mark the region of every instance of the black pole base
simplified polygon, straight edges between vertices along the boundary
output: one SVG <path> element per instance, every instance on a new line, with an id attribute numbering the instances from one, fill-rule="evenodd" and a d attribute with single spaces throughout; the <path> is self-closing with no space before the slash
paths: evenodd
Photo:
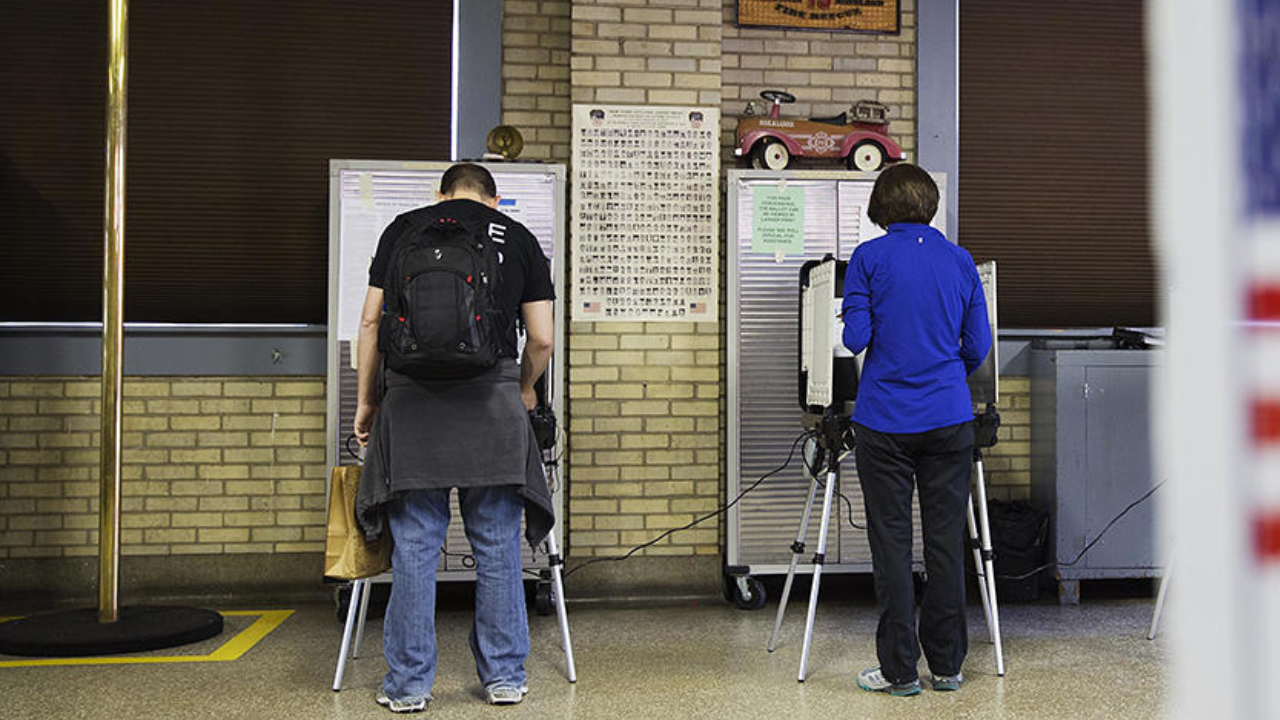
<path id="1" fill-rule="evenodd" d="M 223 617 L 214 611 L 185 607 L 137 606 L 120 608 L 118 621 L 111 623 L 99 623 L 97 609 L 85 609 L 36 615 L 0 624 L 0 654 L 47 657 L 76 657 L 141 652 L 193 643 L 216 636 L 223 631 Z"/>

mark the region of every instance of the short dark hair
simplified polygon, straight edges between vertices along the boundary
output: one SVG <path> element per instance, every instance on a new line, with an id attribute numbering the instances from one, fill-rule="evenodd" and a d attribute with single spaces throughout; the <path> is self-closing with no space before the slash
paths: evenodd
<path id="1" fill-rule="evenodd" d="M 439 192 L 443 195 L 451 195 L 461 190 L 468 190 L 480 194 L 487 199 L 497 197 L 496 184 L 490 172 L 483 167 L 470 163 L 460 163 L 452 166 L 445 172 L 440 182 Z"/>
<path id="2" fill-rule="evenodd" d="M 887 229 L 891 224 L 905 222 L 929 224 L 936 213 L 939 200 L 939 192 L 936 184 L 930 175 L 916 164 L 900 163 L 888 168 L 879 175 L 873 188 L 867 211 L 869 219 L 878 226 Z"/>

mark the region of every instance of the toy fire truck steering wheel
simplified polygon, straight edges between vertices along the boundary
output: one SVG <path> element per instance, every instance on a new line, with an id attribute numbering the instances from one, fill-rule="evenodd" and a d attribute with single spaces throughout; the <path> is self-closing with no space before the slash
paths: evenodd
<path id="1" fill-rule="evenodd" d="M 760 96 L 766 100 L 776 104 L 781 103 L 786 104 L 793 103 L 797 100 L 794 95 L 788 92 L 780 90 L 765 90 L 760 92 Z"/>

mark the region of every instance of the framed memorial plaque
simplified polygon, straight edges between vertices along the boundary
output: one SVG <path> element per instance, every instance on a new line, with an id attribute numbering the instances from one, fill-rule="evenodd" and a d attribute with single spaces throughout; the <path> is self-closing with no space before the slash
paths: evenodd
<path id="1" fill-rule="evenodd" d="M 738 25 L 813 30 L 818 31 L 896 34 L 900 31 L 900 0 L 738 0 Z"/>
<path id="2" fill-rule="evenodd" d="M 716 321 L 718 280 L 719 116 L 718 108 L 597 105 L 580 104 L 573 107 L 572 258 L 572 320 L 582 322 L 637 321 Z"/>

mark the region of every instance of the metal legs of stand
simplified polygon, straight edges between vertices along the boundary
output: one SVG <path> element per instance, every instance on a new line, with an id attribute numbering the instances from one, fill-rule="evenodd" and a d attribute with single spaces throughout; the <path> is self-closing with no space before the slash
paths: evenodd
<path id="1" fill-rule="evenodd" d="M 563 559 L 559 554 L 553 531 L 547 534 L 545 543 L 546 551 L 549 558 L 557 614 L 560 626 L 565 656 L 567 677 L 570 683 L 576 683 L 576 668 L 573 655 L 564 597 L 563 578 Z"/>
<path id="2" fill-rule="evenodd" d="M 801 661 L 797 680 L 803 683 L 807 674 L 807 666 L 816 611 L 822 569 L 825 562 L 825 555 L 836 476 L 834 470 L 827 473 L 824 491 L 823 508 L 817 552 L 813 559 L 814 567 L 812 584 L 806 620 L 806 626 L 803 643 Z"/>
<path id="3" fill-rule="evenodd" d="M 1153 640 L 1156 635 L 1160 618 L 1165 600 L 1170 578 L 1173 568 L 1173 563 L 1171 560 L 1166 567 L 1165 572 L 1161 579 L 1156 602 L 1147 638 L 1149 640 Z"/>
<path id="4" fill-rule="evenodd" d="M 968 504 L 968 524 L 985 616 L 994 650 L 997 675 L 1004 676 L 1005 672 L 988 514 L 987 509 L 984 472 L 980 453 L 975 453 L 975 466 L 974 477 L 978 511 L 975 518 L 974 501 L 972 492 Z M 828 472 L 825 480 L 822 514 L 817 552 L 813 559 L 813 579 L 807 613 L 798 680 L 804 682 L 806 677 L 822 570 L 824 563 L 836 477 L 834 472 Z M 795 542 L 791 546 L 792 556 L 779 604 L 774 627 L 767 646 L 769 653 L 775 650 L 800 557 L 805 551 L 805 539 L 819 482 L 816 475 L 812 480 Z M 1160 608 L 1159 601 L 1151 630 L 1153 635 Z M 1164 594 L 1162 585 L 1160 603 Z"/>
<path id="5" fill-rule="evenodd" d="M 974 484 L 977 497 L 977 520 L 975 524 L 974 497 L 971 491 L 967 508 L 969 532 L 974 554 L 975 565 L 990 639 L 994 646 L 995 662 L 998 677 L 1005 674 L 996 587 L 983 466 L 980 449 L 975 452 L 974 473 Z"/>
<path id="6" fill-rule="evenodd" d="M 335 692 L 341 690 L 345 670 L 349 660 L 357 658 L 366 620 L 371 584 L 377 578 L 370 578 L 353 581 L 340 651 L 332 687 Z M 563 571 L 563 559 L 559 553 L 553 532 L 547 534 L 544 547 L 549 560 L 557 613 L 565 655 L 567 679 L 572 683 L 576 683 L 576 671 L 564 598 Z"/>
<path id="7" fill-rule="evenodd" d="M 806 623 L 798 681 L 803 682 L 806 676 L 823 562 L 824 563 L 836 477 L 833 471 L 827 473 L 824 490 L 824 497 L 817 552 L 813 558 L 814 572 Z M 791 547 L 793 554 L 779 605 L 774 628 L 768 643 L 768 652 L 774 651 L 800 557 L 805 551 L 805 539 L 819 481 L 815 476 L 811 483 L 796 540 Z"/>
<path id="8" fill-rule="evenodd" d="M 344 627 L 341 647 L 333 682 L 332 689 L 336 692 L 341 690 L 344 675 L 349 656 L 353 659 L 358 656 L 358 646 L 364 628 L 371 579 L 353 581 L 346 621 Z M 358 631 L 352 632 L 358 626 Z"/>
<path id="9" fill-rule="evenodd" d="M 345 671 L 348 661 L 359 657 L 359 647 L 364 631 L 372 582 L 377 578 L 369 578 L 353 581 L 342 638 L 342 642 L 333 681 L 332 689 L 336 692 L 341 690 Z M 576 668 L 572 650 L 567 614 L 564 598 L 563 572 L 563 558 L 560 556 L 553 532 L 548 534 L 544 544 L 544 549 L 550 561 L 550 568 L 557 613 L 565 655 L 567 679 L 572 683 L 576 683 Z"/>
<path id="10" fill-rule="evenodd" d="M 800 525 L 795 542 L 791 545 L 792 557 L 780 599 L 774 627 L 768 643 L 767 649 L 770 653 L 775 650 L 789 596 L 792 588 L 795 574 L 800 557 L 806 550 L 805 540 L 818 484 L 811 481 Z"/>

